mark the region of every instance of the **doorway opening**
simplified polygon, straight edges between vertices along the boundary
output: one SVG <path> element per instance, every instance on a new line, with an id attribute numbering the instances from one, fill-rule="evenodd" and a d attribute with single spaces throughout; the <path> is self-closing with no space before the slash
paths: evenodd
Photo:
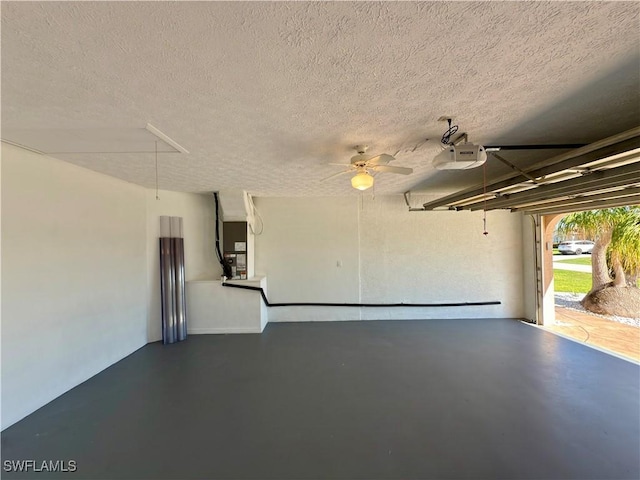
<path id="1" fill-rule="evenodd" d="M 568 235 L 558 234 L 557 226 L 568 214 L 542 216 L 543 243 L 542 248 L 543 267 L 542 272 L 543 294 L 542 324 L 543 328 L 585 344 L 640 363 L 640 318 L 616 316 L 594 313 L 586 309 L 581 302 L 592 287 L 592 239 L 582 238 L 580 234 Z"/>

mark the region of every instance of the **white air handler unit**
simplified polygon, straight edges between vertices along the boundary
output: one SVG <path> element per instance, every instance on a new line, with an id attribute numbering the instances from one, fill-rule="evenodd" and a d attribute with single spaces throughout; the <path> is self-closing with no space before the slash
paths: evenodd
<path id="1" fill-rule="evenodd" d="M 221 190 L 219 194 L 223 220 L 222 229 L 223 260 L 231 266 L 232 272 L 231 280 L 248 280 L 254 277 L 254 235 L 252 227 L 255 220 L 252 202 L 247 192 L 239 190 Z"/>
<path id="2" fill-rule="evenodd" d="M 268 320 L 268 313 L 260 294 L 256 292 L 222 286 L 221 278 L 196 280 L 187 282 L 187 300 L 189 312 L 189 334 L 261 333 Z M 241 190 L 223 190 L 218 192 L 222 213 L 221 217 L 223 260 L 233 267 L 233 276 L 227 282 L 254 287 L 260 287 L 266 292 L 267 286 L 265 277 L 256 277 L 254 273 L 254 234 L 252 229 L 254 212 L 253 205 L 247 193 Z"/>

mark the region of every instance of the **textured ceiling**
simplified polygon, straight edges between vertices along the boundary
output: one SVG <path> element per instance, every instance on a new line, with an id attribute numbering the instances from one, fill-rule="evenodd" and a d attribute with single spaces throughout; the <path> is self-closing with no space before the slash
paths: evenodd
<path id="1" fill-rule="evenodd" d="M 640 124 L 640 2 L 47 2 L 2 2 L 2 125 L 3 139 L 14 129 L 143 128 L 149 122 L 189 150 L 190 154 L 160 154 L 159 188 L 193 192 L 240 188 L 260 196 L 334 195 L 355 194 L 346 175 L 318 182 L 339 170 L 328 162 L 348 162 L 354 144 L 370 144 L 370 153 L 399 153 L 392 164 L 414 168 L 412 176 L 381 174 L 376 178 L 376 194 L 402 193 L 407 190 L 441 193 L 476 184 L 483 171 L 439 172 L 430 167 L 445 125 L 437 117 L 451 115 L 474 143 L 495 144 L 589 143 Z M 155 182 L 153 154 L 58 154 L 56 157 L 151 188 Z M 546 152 L 506 152 L 503 156 L 522 166 L 545 157 Z M 490 160 L 487 167 L 488 176 L 503 174 L 508 167 Z"/>

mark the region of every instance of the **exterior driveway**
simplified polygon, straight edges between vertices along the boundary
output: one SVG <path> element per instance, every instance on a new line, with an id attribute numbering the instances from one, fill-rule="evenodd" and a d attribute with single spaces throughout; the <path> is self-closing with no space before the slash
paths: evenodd
<path id="1" fill-rule="evenodd" d="M 550 331 L 572 339 L 577 342 L 603 350 L 629 360 L 640 363 L 640 328 L 624 324 L 587 313 L 556 306 L 556 325 L 541 327 Z"/>
<path id="2" fill-rule="evenodd" d="M 608 352 L 640 364 L 640 327 L 629 325 L 584 311 L 580 311 L 556 305 L 555 310 L 556 321 L 555 325 L 543 327 L 548 330 L 570 338 L 576 341 Z M 591 265 L 582 265 L 567 263 L 561 261 L 577 258 L 590 258 L 590 255 L 553 255 L 553 269 L 577 271 L 591 274 Z"/>

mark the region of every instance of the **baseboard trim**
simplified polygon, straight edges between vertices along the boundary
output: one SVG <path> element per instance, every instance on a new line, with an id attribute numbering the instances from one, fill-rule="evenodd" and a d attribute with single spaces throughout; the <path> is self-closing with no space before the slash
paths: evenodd
<path id="1" fill-rule="evenodd" d="M 246 327 L 208 327 L 206 328 L 198 328 L 188 329 L 188 334 L 198 335 L 199 334 L 231 334 L 254 333 L 261 333 L 260 328 Z"/>

